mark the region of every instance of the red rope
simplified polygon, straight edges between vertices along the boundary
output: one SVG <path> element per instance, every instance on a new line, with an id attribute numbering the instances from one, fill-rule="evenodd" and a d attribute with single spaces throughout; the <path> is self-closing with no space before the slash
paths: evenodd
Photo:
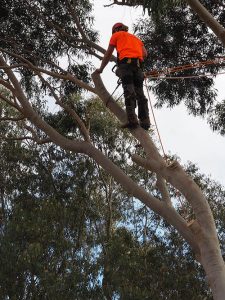
<path id="1" fill-rule="evenodd" d="M 164 75 L 179 72 L 185 70 L 197 68 L 204 67 L 204 66 L 220 64 L 221 62 L 225 61 L 225 57 L 220 57 L 214 60 L 199 61 L 192 64 L 183 65 L 165 69 L 160 71 L 155 70 L 153 71 L 149 71 L 145 72 L 145 76 L 148 77 L 156 78 L 161 76 Z M 198 75 L 201 76 L 208 76 L 206 75 Z M 211 76 L 213 76 L 212 74 Z"/>
<path id="2" fill-rule="evenodd" d="M 158 136 L 161 146 L 164 158 L 168 157 L 166 156 L 162 141 L 161 136 L 159 132 L 159 131 L 156 120 L 154 112 L 153 107 L 150 96 L 149 90 L 147 84 L 147 80 L 145 77 L 145 85 L 147 92 L 148 98 L 150 105 L 151 110 L 153 117 L 154 121 Z"/>

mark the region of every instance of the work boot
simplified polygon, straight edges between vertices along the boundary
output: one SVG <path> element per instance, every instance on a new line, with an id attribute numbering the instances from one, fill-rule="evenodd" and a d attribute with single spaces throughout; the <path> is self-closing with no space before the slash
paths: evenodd
<path id="1" fill-rule="evenodd" d="M 137 117 L 135 113 L 134 112 L 130 112 L 128 113 L 127 111 L 127 120 L 128 118 L 127 122 L 121 125 L 121 128 L 128 128 L 132 129 L 137 128 L 138 124 L 139 125 Z"/>
<path id="2" fill-rule="evenodd" d="M 143 129 L 148 130 L 150 127 L 151 126 L 149 117 L 147 117 L 145 118 L 140 120 L 140 125 Z"/>

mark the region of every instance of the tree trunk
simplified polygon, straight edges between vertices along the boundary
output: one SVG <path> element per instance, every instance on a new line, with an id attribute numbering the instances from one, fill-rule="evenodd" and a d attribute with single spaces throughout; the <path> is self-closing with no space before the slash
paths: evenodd
<path id="1" fill-rule="evenodd" d="M 224 300 L 225 294 L 225 267 L 223 259 L 221 255 L 221 252 L 219 248 L 217 236 L 216 238 L 211 234 L 207 232 L 203 232 L 202 228 L 199 225 L 197 221 L 193 221 L 189 226 L 195 235 L 199 245 L 200 249 L 200 261 L 206 273 L 206 277 L 213 294 L 213 298 L 216 300 Z"/>

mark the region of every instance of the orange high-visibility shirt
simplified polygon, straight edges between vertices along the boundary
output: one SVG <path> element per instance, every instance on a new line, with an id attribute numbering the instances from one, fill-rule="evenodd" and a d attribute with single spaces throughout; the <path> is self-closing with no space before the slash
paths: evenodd
<path id="1" fill-rule="evenodd" d="M 124 31 L 120 31 L 114 33 L 111 38 L 109 44 L 115 47 L 117 51 L 119 56 L 119 60 L 121 60 L 126 57 L 127 58 L 137 58 L 141 60 L 143 60 L 143 49 L 142 51 L 143 44 L 141 40 L 137 37 L 134 35 Z"/>

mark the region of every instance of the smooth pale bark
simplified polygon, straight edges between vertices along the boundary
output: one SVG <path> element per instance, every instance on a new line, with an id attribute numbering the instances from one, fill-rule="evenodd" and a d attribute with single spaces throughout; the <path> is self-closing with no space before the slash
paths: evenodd
<path id="1" fill-rule="evenodd" d="M 206 199 L 197 185 L 183 170 L 180 165 L 176 161 L 166 168 L 161 166 L 157 162 L 143 159 L 136 155 L 133 155 L 133 160 L 146 169 L 156 172 L 160 169 L 161 175 L 184 195 L 191 205 L 195 213 L 196 219 L 194 228 L 190 227 L 192 231 L 195 235 L 195 239 L 198 243 L 200 254 L 197 253 L 197 258 L 202 265 L 206 273 L 207 279 L 212 290 L 214 299 L 219 300 L 224 299 L 225 291 L 225 265 L 221 253 L 218 239 L 214 219 L 211 210 Z"/>

